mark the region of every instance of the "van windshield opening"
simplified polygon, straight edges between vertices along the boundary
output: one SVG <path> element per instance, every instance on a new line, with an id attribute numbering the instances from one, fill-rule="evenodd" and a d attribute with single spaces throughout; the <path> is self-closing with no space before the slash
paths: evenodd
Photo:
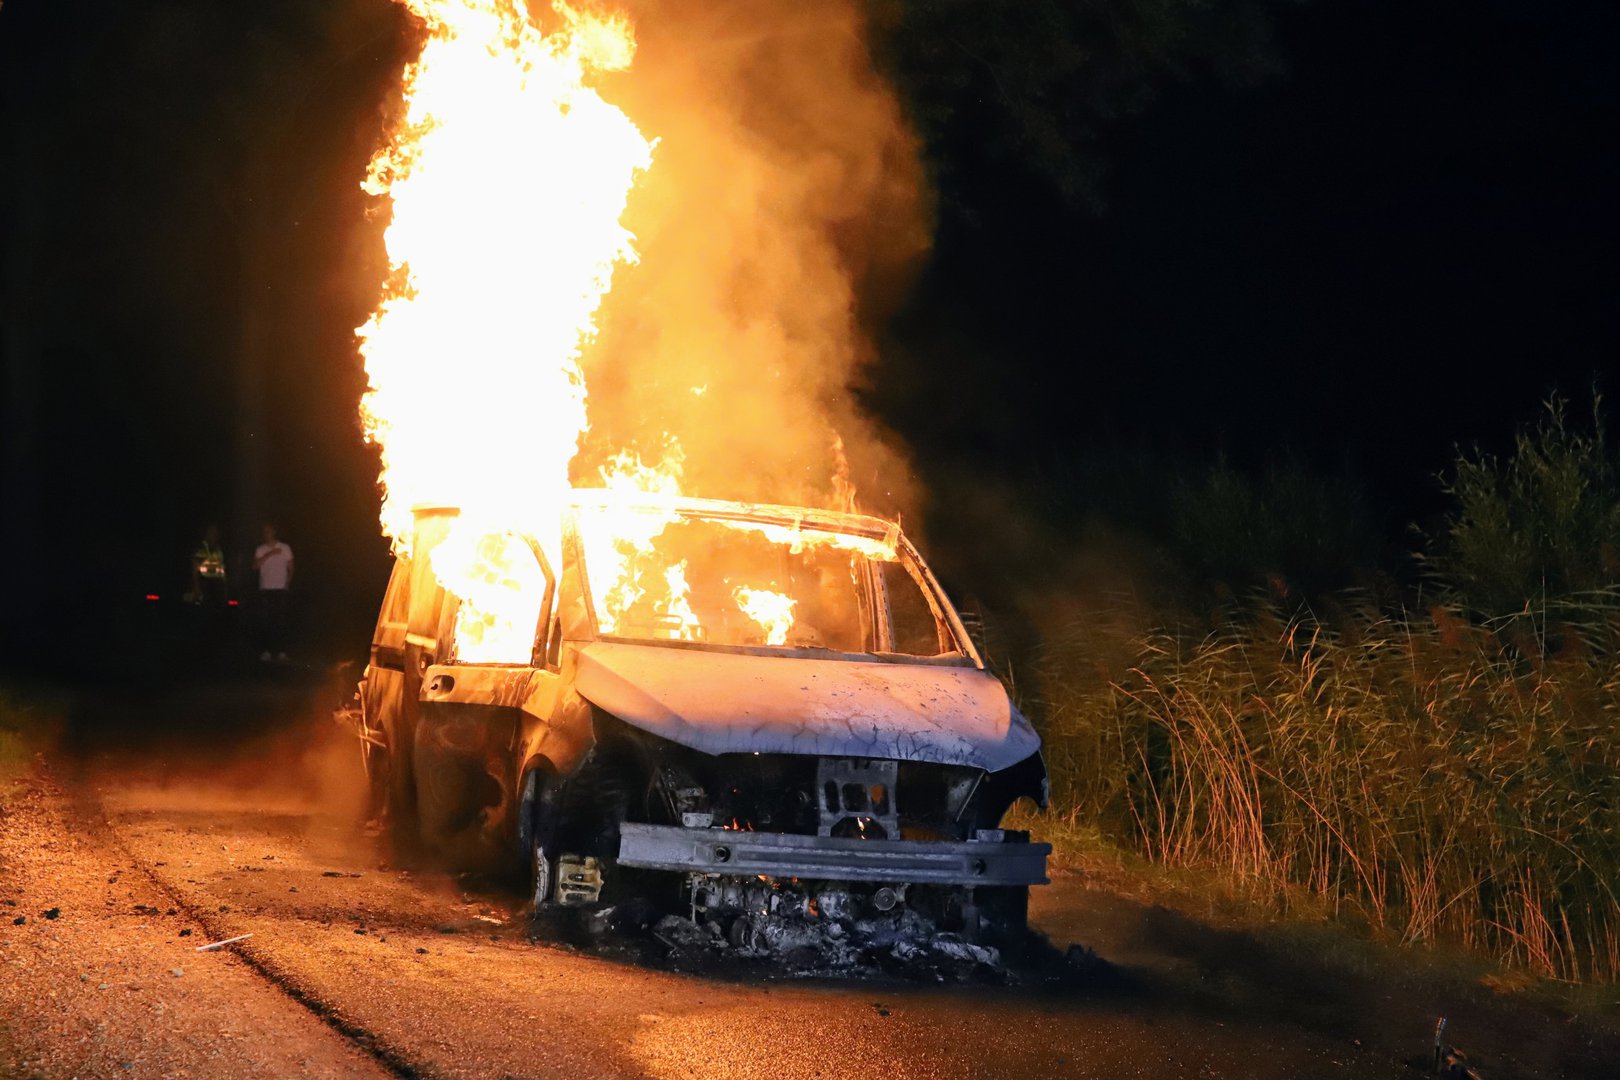
<path id="1" fill-rule="evenodd" d="M 917 575 L 888 541 L 859 533 L 736 517 L 721 517 L 657 508 L 607 506 L 581 509 L 578 519 L 587 582 L 602 635 L 645 642 L 687 641 L 721 645 L 860 653 L 899 652 L 927 657 L 958 650 L 947 626 L 938 617 Z"/>

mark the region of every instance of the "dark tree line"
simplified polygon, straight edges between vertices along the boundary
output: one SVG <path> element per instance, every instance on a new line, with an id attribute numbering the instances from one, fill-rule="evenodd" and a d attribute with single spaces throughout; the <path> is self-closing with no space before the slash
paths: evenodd
<path id="1" fill-rule="evenodd" d="M 997 4 L 970 0 L 870 0 L 880 57 L 892 74 L 927 145 L 945 213 L 976 222 L 985 203 L 1005 198 L 1007 173 L 1022 174 L 1049 186 L 1069 203 L 1100 211 L 1107 201 L 1108 139 L 1119 127 L 1148 110 L 1167 87 L 1205 78 L 1221 85 L 1250 85 L 1283 72 L 1285 65 L 1275 35 L 1275 9 L 1296 6 L 1301 0 L 1028 0 Z"/>

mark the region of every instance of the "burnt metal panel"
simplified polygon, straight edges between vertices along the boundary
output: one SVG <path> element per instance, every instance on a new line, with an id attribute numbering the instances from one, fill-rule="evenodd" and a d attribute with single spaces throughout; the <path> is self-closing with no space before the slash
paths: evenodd
<path id="1" fill-rule="evenodd" d="M 996 772 L 1036 753 L 1040 739 L 995 677 L 978 668 L 752 655 L 598 641 L 580 648 L 577 687 L 583 696 L 630 725 L 708 754 L 747 752 L 873 758 L 972 766 Z"/>

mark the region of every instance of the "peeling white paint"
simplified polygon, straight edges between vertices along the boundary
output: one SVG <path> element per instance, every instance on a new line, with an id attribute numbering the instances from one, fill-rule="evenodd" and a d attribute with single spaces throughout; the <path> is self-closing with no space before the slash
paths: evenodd
<path id="1" fill-rule="evenodd" d="M 994 676 L 975 667 L 759 655 L 601 642 L 579 648 L 576 684 L 580 695 L 633 726 L 709 754 L 749 752 L 894 759 L 1002 770 L 1028 757 L 1039 749 L 1039 738 Z"/>

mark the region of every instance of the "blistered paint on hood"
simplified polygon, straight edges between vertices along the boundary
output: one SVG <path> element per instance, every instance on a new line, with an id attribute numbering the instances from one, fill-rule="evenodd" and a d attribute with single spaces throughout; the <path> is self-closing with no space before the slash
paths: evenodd
<path id="1" fill-rule="evenodd" d="M 1028 757 L 1039 749 L 1039 738 L 995 677 L 977 668 L 728 653 L 667 647 L 598 642 L 580 648 L 575 684 L 581 696 L 633 726 L 708 754 L 750 752 L 881 758 L 972 766 L 997 772 Z"/>

